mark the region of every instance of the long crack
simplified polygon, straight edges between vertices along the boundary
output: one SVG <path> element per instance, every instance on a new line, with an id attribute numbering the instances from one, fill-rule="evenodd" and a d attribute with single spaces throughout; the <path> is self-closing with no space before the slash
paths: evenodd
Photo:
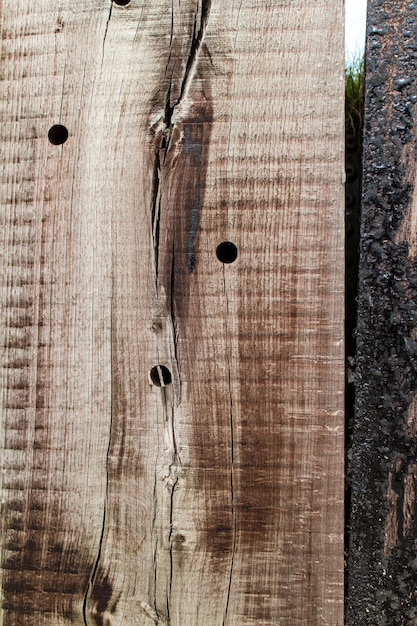
<path id="1" fill-rule="evenodd" d="M 107 513 L 109 493 L 109 459 L 112 440 L 113 422 L 113 389 L 111 389 L 110 398 L 110 415 L 109 436 L 105 462 L 106 480 L 101 531 L 96 559 L 94 563 L 89 581 L 84 595 L 82 611 L 83 615 L 84 626 L 88 626 L 87 609 L 88 600 L 91 595 L 93 589 L 101 559 L 107 518 Z M 111 308 L 110 331 L 110 366 L 112 371 L 113 357 L 113 302 Z M 110 372 L 111 387 L 113 387 L 113 371 Z"/>
<path id="2" fill-rule="evenodd" d="M 181 83 L 180 92 L 177 101 L 172 105 L 168 104 L 165 114 L 165 123 L 167 128 L 170 128 L 172 124 L 172 118 L 174 111 L 181 103 L 184 97 L 187 93 L 193 77 L 195 69 L 197 65 L 199 55 L 206 30 L 210 13 L 211 5 L 211 0 L 202 0 L 201 4 L 200 23 L 197 31 L 197 24 L 199 13 L 198 8 L 195 14 L 194 18 L 193 37 L 184 72 L 183 78 Z"/>
<path id="3" fill-rule="evenodd" d="M 228 587 L 226 602 L 222 626 L 226 625 L 229 610 L 232 582 L 234 570 L 234 560 L 236 549 L 236 539 L 237 529 L 235 505 L 234 486 L 234 476 L 235 472 L 234 457 L 234 428 L 233 405 L 231 378 L 231 361 L 232 363 L 231 346 L 230 348 L 228 368 L 229 411 L 230 435 L 231 458 L 230 471 L 231 506 L 232 522 L 233 528 L 232 551 L 230 565 Z M 229 345 L 229 336 L 227 322 L 229 314 L 229 304 L 227 295 L 225 271 L 223 266 L 224 291 L 226 302 L 226 340 Z"/>
<path id="4" fill-rule="evenodd" d="M 211 0 L 202 0 L 201 5 L 197 10 L 194 16 L 193 37 L 184 72 L 178 97 L 174 104 L 171 104 L 172 82 L 170 81 L 165 97 L 164 111 L 162 121 L 162 127 L 156 135 L 156 142 L 154 154 L 152 201 L 151 200 L 152 218 L 152 231 L 155 272 L 155 282 L 158 286 L 158 263 L 159 257 L 161 208 L 162 200 L 162 191 L 164 179 L 164 164 L 171 145 L 171 140 L 176 122 L 174 114 L 181 104 L 188 91 L 194 75 L 207 26 L 211 7 Z M 171 37 L 170 43 L 169 60 L 172 52 L 173 10 L 172 10 Z M 168 59 L 167 68 L 169 63 Z"/>
<path id="5" fill-rule="evenodd" d="M 109 12 L 107 20 L 103 39 L 102 54 L 102 64 L 103 66 L 104 58 L 104 53 L 106 38 L 108 33 L 109 25 L 111 19 L 113 6 L 113 2 L 111 2 L 109 10 Z"/>
<path id="6" fill-rule="evenodd" d="M 207 25 L 212 0 L 202 0 L 194 16 L 193 38 L 185 66 L 178 97 L 174 104 L 171 104 L 172 86 L 171 79 L 166 92 L 163 115 L 159 122 L 155 136 L 153 171 L 153 182 L 151 208 L 152 232 L 152 240 L 154 256 L 154 272 L 157 297 L 159 290 L 159 274 L 161 213 L 163 205 L 163 195 L 167 156 L 170 150 L 174 127 L 181 120 L 175 120 L 175 114 L 189 90 L 194 74 Z M 166 388 L 161 388 L 164 411 L 164 427 L 166 431 L 167 445 L 171 455 L 168 478 L 170 494 L 169 527 L 168 535 L 169 551 L 169 569 L 166 601 L 167 623 L 170 624 L 170 608 L 174 569 L 172 544 L 175 492 L 178 482 L 178 472 L 181 467 L 181 460 L 179 456 L 176 442 L 174 416 L 174 406 L 168 407 Z M 170 284 L 164 286 L 169 299 L 167 303 L 168 313 L 167 325 L 171 336 L 169 341 L 173 344 L 172 358 L 177 370 L 173 380 L 177 382 L 175 391 L 176 407 L 180 402 L 180 384 L 177 348 L 177 332 L 174 308 L 174 247 L 173 243 Z M 158 510 L 157 475 L 155 475 L 154 496 L 154 507 L 152 525 L 152 533 L 154 537 L 153 562 L 154 579 L 153 600 L 153 607 L 142 605 L 143 610 L 154 620 L 162 621 L 157 610 L 158 546 L 158 534 L 156 530 L 156 518 Z M 173 9 L 172 10 L 171 36 L 168 65 L 171 58 L 174 20 Z"/>
<path id="7" fill-rule="evenodd" d="M 151 208 L 152 232 L 152 238 L 154 257 L 154 266 L 155 284 L 157 287 L 158 281 L 158 272 L 159 250 L 160 225 L 161 203 L 161 167 L 159 153 L 159 149 L 157 149 L 155 153 L 153 176 L 153 184 Z"/>

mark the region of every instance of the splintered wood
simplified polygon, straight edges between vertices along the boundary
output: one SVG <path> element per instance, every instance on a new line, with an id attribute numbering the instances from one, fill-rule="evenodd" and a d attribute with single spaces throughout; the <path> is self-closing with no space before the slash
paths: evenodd
<path id="1" fill-rule="evenodd" d="M 123 625 L 220 626 L 342 626 L 343 617 L 343 1 L 265 0 L 261 2 L 209 0 L 134 0 L 111 4 L 104 0 L 3 0 L 0 7 L 2 40 L 2 175 L 1 286 L 2 290 L 1 543 L 2 623 L 6 626 Z"/>

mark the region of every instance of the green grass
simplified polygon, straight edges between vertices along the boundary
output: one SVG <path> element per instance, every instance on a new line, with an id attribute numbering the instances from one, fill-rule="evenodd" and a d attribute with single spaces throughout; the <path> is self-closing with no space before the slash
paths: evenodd
<path id="1" fill-rule="evenodd" d="M 346 131 L 353 134 L 358 137 L 361 134 L 363 121 L 364 75 L 364 61 L 363 56 L 356 55 L 345 67 L 345 113 Z"/>

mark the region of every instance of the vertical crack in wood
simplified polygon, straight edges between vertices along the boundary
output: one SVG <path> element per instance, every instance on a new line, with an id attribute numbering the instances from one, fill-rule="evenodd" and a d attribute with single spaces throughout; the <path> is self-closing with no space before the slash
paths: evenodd
<path id="1" fill-rule="evenodd" d="M 167 585 L 166 609 L 167 613 L 167 624 L 170 625 L 170 611 L 171 597 L 173 578 L 173 556 L 172 541 L 173 525 L 174 505 L 175 491 L 178 481 L 179 472 L 182 464 L 178 453 L 175 432 L 174 409 L 173 403 L 168 396 L 169 394 L 169 388 L 162 388 L 161 393 L 162 401 L 164 409 L 164 423 L 168 448 L 171 459 L 168 475 L 164 479 L 164 483 L 169 495 L 168 541 L 169 551 L 169 569 Z"/>
<path id="2" fill-rule="evenodd" d="M 162 387 L 160 390 L 163 413 L 163 421 L 166 452 L 170 460 L 160 468 L 156 464 L 155 471 L 153 494 L 153 514 L 151 526 L 151 532 L 153 547 L 152 561 L 153 575 L 152 585 L 153 605 L 151 609 L 152 613 L 156 618 L 158 624 L 169 625 L 171 620 L 171 597 L 173 582 L 173 541 L 175 491 L 177 486 L 182 465 L 180 457 L 178 453 L 175 434 L 174 411 L 175 411 L 171 387 Z M 160 573 L 158 566 L 158 554 L 161 547 L 168 546 L 168 567 L 166 568 L 162 565 Z M 158 523 L 158 516 L 162 513 L 166 512 L 161 523 Z M 157 487 L 162 483 L 162 493 Z M 170 501 L 167 507 L 167 497 Z"/>
<path id="3" fill-rule="evenodd" d="M 181 385 L 178 352 L 178 331 L 175 312 L 175 251 L 177 243 L 175 236 L 176 227 L 173 197 L 167 197 L 172 188 L 173 163 L 181 135 L 181 125 L 185 114 L 181 106 L 189 91 L 195 72 L 207 24 L 211 4 L 209 0 L 199 2 L 194 18 L 192 40 L 182 77 L 179 81 L 179 89 L 173 98 L 173 77 L 167 76 L 173 50 L 174 32 L 174 3 L 172 3 L 171 32 L 168 59 L 165 70 L 166 89 L 163 105 L 163 111 L 156 123 L 151 125 L 153 140 L 153 151 L 151 155 L 153 171 L 151 203 L 151 223 L 155 296 L 154 328 L 158 331 L 165 329 L 160 338 L 165 344 L 163 353 L 166 357 L 166 340 L 168 340 L 169 353 L 174 385 L 160 388 L 163 416 L 164 437 L 165 441 L 164 460 L 162 467 L 156 462 L 153 495 L 152 542 L 152 561 L 153 575 L 152 608 L 143 603 L 142 609 L 158 624 L 169 624 L 172 618 L 171 598 L 174 585 L 174 513 L 176 489 L 182 472 L 182 464 L 177 447 L 175 427 L 175 410 L 181 400 Z M 192 214 L 192 229 L 193 237 L 187 247 L 187 260 L 191 255 L 194 261 L 194 243 L 198 222 Z M 200 203 L 200 187 L 197 198 Z M 188 255 L 190 246 L 192 254 Z M 192 269 L 187 261 L 188 269 Z"/>
<path id="4" fill-rule="evenodd" d="M 234 560 L 236 548 L 236 518 L 234 492 L 235 465 L 234 464 L 234 429 L 233 402 L 231 384 L 231 360 L 232 362 L 231 345 L 229 339 L 228 325 L 229 311 L 229 303 L 227 293 L 226 285 L 225 268 L 223 267 L 224 292 L 226 301 L 226 318 L 225 322 L 226 330 L 226 345 L 229 346 L 228 367 L 228 382 L 229 404 L 230 436 L 230 452 L 231 456 L 230 471 L 231 506 L 233 530 L 232 545 L 232 552 L 230 561 L 230 565 L 228 585 L 225 610 L 222 625 L 226 625 L 228 616 L 232 583 L 234 567 Z"/>
<path id="5" fill-rule="evenodd" d="M 172 590 L 173 574 L 173 550 L 172 545 L 173 523 L 174 497 L 175 491 L 178 481 L 178 476 L 176 476 L 174 481 L 172 485 L 170 497 L 170 506 L 169 529 L 169 535 L 168 539 L 169 543 L 169 578 L 167 599 L 167 603 L 166 607 L 167 611 L 168 624 L 170 624 L 170 610 Z"/>
<path id="6" fill-rule="evenodd" d="M 194 16 L 193 36 L 182 79 L 178 97 L 174 104 L 171 104 L 172 82 L 171 78 L 166 92 L 163 116 L 157 124 L 158 130 L 155 136 L 155 146 L 153 170 L 153 183 L 151 206 L 152 236 L 153 243 L 155 283 L 158 287 L 159 266 L 159 256 L 162 193 L 165 175 L 164 166 L 171 146 L 171 142 L 177 122 L 175 118 L 175 111 L 179 109 L 189 89 L 197 64 L 210 13 L 211 0 L 203 0 L 198 6 Z M 174 21 L 174 9 L 172 4 L 171 32 L 168 59 L 166 64 L 165 73 L 168 69 L 172 52 Z M 189 243 L 188 248 L 194 248 L 194 238 Z"/>
<path id="7" fill-rule="evenodd" d="M 160 221 L 161 203 L 161 168 L 159 152 L 159 147 L 156 145 L 153 173 L 153 185 L 151 207 L 152 235 L 152 239 L 154 258 L 154 268 L 155 286 L 157 289 L 158 283 L 158 272 L 159 250 Z"/>
<path id="8" fill-rule="evenodd" d="M 105 477 L 106 481 L 103 508 L 102 524 L 98 548 L 97 555 L 85 593 L 83 601 L 83 616 L 84 626 L 88 626 L 88 611 L 87 607 L 89 599 L 92 595 L 93 589 L 96 581 L 98 569 L 99 569 L 102 553 L 106 523 L 109 491 L 109 459 L 112 440 L 113 422 L 113 337 L 113 297 L 112 295 L 110 318 L 110 382 L 111 387 L 110 394 L 110 417 L 109 434 L 105 464 Z"/>
<path id="9" fill-rule="evenodd" d="M 106 24 L 103 40 L 102 53 L 102 64 L 100 65 L 103 65 L 104 59 L 104 52 L 106 39 L 108 31 L 109 25 L 111 19 L 113 6 L 113 2 L 111 0 L 108 17 Z"/>
<path id="10" fill-rule="evenodd" d="M 162 193 L 165 176 L 164 166 L 171 147 L 171 142 L 177 122 L 174 118 L 175 111 L 181 104 L 189 88 L 197 62 L 207 24 L 211 4 L 211 0 L 202 0 L 200 26 L 197 33 L 197 26 L 198 10 L 195 15 L 193 38 L 181 84 L 179 96 L 175 103 L 171 105 L 172 82 L 170 81 L 165 97 L 165 103 L 162 123 L 162 127 L 156 135 L 156 140 L 153 170 L 153 185 L 151 207 L 152 233 L 154 254 L 155 278 L 156 285 L 158 285 L 159 263 L 159 242 L 161 215 Z M 195 234 L 188 243 L 187 251 L 189 258 L 194 257 L 190 252 L 194 246 Z M 196 200 L 199 205 L 200 199 L 198 195 Z M 195 223 L 194 211 L 192 218 Z M 169 46 L 172 47 L 172 41 Z"/>
<path id="11" fill-rule="evenodd" d="M 231 505 L 233 529 L 232 548 L 227 595 L 223 622 L 223 626 L 227 623 L 230 600 L 232 582 L 234 567 L 234 559 L 236 548 L 236 519 L 234 495 L 234 427 L 231 388 L 231 380 L 230 359 L 229 362 L 228 374 L 229 382 L 229 391 L 230 413 L 230 425 L 231 457 L 230 481 L 231 495 Z"/>
<path id="12" fill-rule="evenodd" d="M 190 50 L 187 59 L 178 97 L 174 104 L 171 105 L 170 99 L 171 93 L 171 81 L 167 91 L 164 118 L 164 126 L 163 135 L 167 135 L 168 141 L 164 147 L 165 151 L 168 152 L 169 148 L 170 139 L 175 122 L 173 118 L 175 110 L 179 107 L 187 93 L 193 77 L 202 45 L 208 22 L 211 6 L 211 0 L 202 0 L 201 5 L 201 12 L 198 5 L 194 18 L 193 35 Z M 173 29 L 174 25 L 173 20 L 173 8 L 172 10 L 171 36 L 169 57 L 166 66 L 167 70 L 171 56 Z M 200 23 L 198 27 L 197 23 L 200 14 Z"/>
<path id="13" fill-rule="evenodd" d="M 194 27 L 193 38 L 184 73 L 178 98 L 171 110 L 171 117 L 174 110 L 182 101 L 187 92 L 196 67 L 203 40 L 206 30 L 210 13 L 211 5 L 211 0 L 202 0 L 201 2 L 200 23 L 197 32 L 197 22 L 199 14 L 198 7 L 195 14 L 194 21 Z"/>
<path id="14" fill-rule="evenodd" d="M 153 585 L 152 595 L 153 607 L 151 607 L 152 612 L 155 616 L 155 623 L 159 623 L 159 618 L 157 610 L 157 561 L 158 539 L 158 535 L 156 525 L 158 500 L 157 493 L 157 467 L 155 467 L 153 494 L 153 513 L 151 525 L 151 537 L 153 545 L 152 561 L 153 577 L 152 583 Z M 147 612 L 146 608 L 143 606 L 141 607 Z"/>
<path id="15" fill-rule="evenodd" d="M 102 525 L 98 548 L 97 557 L 93 567 L 89 582 L 85 594 L 83 602 L 83 614 L 84 626 L 89 626 L 89 621 L 87 616 L 88 612 L 87 606 L 89 599 L 92 595 L 92 591 L 94 587 L 101 559 L 102 551 L 104 540 L 104 535 L 106 523 L 106 519 L 108 495 L 108 468 L 106 471 L 107 476 L 106 479 L 105 502 L 104 500 Z M 111 434 L 110 436 L 108 451 L 110 448 Z M 109 451 L 106 456 L 108 460 Z"/>
<path id="16" fill-rule="evenodd" d="M 169 293 L 170 293 L 168 317 L 168 329 L 170 333 L 170 344 L 172 347 L 172 352 L 171 356 L 174 362 L 175 367 L 173 369 L 173 378 L 175 402 L 177 408 L 181 402 L 181 380 L 178 353 L 178 330 L 175 312 L 174 292 L 175 282 L 175 245 L 173 241 L 172 252 L 172 257 L 170 283 Z"/>

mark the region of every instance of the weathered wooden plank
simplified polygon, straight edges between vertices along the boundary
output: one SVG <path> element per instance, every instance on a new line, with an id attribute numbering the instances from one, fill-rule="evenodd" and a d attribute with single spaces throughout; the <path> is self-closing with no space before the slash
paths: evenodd
<path id="1" fill-rule="evenodd" d="M 368 11 L 364 154 L 361 254 L 359 281 L 356 386 L 356 416 L 353 441 L 352 474 L 353 485 L 347 622 L 349 626 L 417 624 L 416 570 L 415 551 L 417 535 L 416 507 L 416 332 L 417 318 L 416 299 L 417 277 L 416 250 L 416 132 L 415 115 L 416 57 L 417 53 L 416 28 L 417 3 L 395 0 L 389 3 L 371 0 Z"/>
<path id="2" fill-rule="evenodd" d="M 96 188 L 105 177 L 95 149 L 92 98 L 101 63 L 100 54 L 109 11 L 102 3 L 62 2 L 1 2 L 2 35 L 1 78 L 2 212 L 1 216 L 2 364 L 1 462 L 2 470 L 2 613 L 4 625 L 83 623 L 83 600 L 97 555 L 101 534 L 106 487 L 105 463 L 111 415 L 110 323 L 109 313 L 111 293 L 110 212 L 105 204 L 95 202 Z M 64 146 L 50 144 L 47 137 L 51 125 L 66 124 L 71 135 Z"/>
<path id="3" fill-rule="evenodd" d="M 134 1 L 124 6 L 59 1 L 52 7 L 42 3 L 3 9 L 3 32 L 10 32 L 10 43 L 3 44 L 12 105 L 4 132 L 22 134 L 20 107 L 28 107 L 28 127 L 37 129 L 25 152 L 34 171 L 28 211 L 35 236 L 17 251 L 33 261 L 30 270 L 31 315 L 42 320 L 40 335 L 28 324 L 28 402 L 19 415 L 24 433 L 23 454 L 13 450 L 5 477 L 20 476 L 19 506 L 26 521 L 35 498 L 36 454 L 31 452 L 36 432 L 42 432 L 43 478 L 47 486 L 42 499 L 38 533 L 41 555 L 36 562 L 28 525 L 19 528 L 10 510 L 16 494 L 7 492 L 3 524 L 10 537 L 19 532 L 11 571 L 3 543 L 4 624 L 26 623 L 225 624 L 342 624 L 343 593 L 343 233 L 343 103 L 342 4 L 321 0 L 311 6 L 291 1 L 252 3 Z M 7 218 L 10 235 L 3 244 L 9 268 L 3 289 L 13 294 L 21 278 L 21 262 L 12 258 L 17 237 L 23 237 L 26 214 L 14 198 Z M 21 188 L 26 168 L 7 154 L 6 190 Z M 48 144 L 44 135 L 55 120 L 69 127 L 69 140 L 61 147 Z M 218 244 L 233 241 L 239 255 L 234 263 L 224 264 L 215 256 Z M 173 382 L 161 387 L 151 383 L 150 372 L 157 364 L 168 368 Z M 44 375 L 44 407 L 34 405 L 37 371 Z M 5 443 L 15 415 L 6 398 L 2 430 Z M 47 549 L 52 536 L 64 538 L 55 558 Z M 32 561 L 38 569 L 32 594 L 27 588 Z M 16 366 L 2 383 L 6 394 L 12 389 Z M 12 354 L 12 327 L 5 325 L 7 353 Z M 11 53 L 16 40 L 29 57 Z M 28 85 L 18 96 L 16 80 Z M 34 35 L 23 34 L 28 23 Z"/>

